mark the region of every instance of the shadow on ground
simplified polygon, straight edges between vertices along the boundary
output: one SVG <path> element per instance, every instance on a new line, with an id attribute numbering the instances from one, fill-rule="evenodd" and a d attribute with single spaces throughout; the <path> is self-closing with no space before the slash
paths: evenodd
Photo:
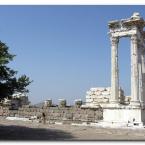
<path id="1" fill-rule="evenodd" d="M 27 140 L 31 141 L 30 140 L 34 141 L 37 140 L 52 141 L 61 140 L 59 141 L 64 140 L 72 140 L 73 138 L 73 137 L 70 133 L 59 130 L 53 129 L 36 128 L 31 128 L 27 127 L 17 126 L 13 125 L 7 126 L 0 125 L 0 140 L 3 141 L 17 140 L 21 141 L 26 140 L 27 142 Z"/>

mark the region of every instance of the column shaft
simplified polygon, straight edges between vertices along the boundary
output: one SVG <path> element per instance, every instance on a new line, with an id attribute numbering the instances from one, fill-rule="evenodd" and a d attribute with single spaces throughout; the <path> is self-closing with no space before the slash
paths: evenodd
<path id="1" fill-rule="evenodd" d="M 142 95 L 141 100 L 143 103 L 144 105 L 145 101 L 145 54 L 144 53 L 145 51 L 142 51 L 141 57 L 142 71 Z"/>
<path id="2" fill-rule="evenodd" d="M 118 38 L 116 37 L 111 37 L 111 66 L 112 64 L 111 69 L 111 100 L 109 101 L 113 102 L 117 102 L 118 101 L 119 93 L 119 75 L 117 74 L 119 74 L 118 70 L 119 72 L 118 65 Z"/>
<path id="3" fill-rule="evenodd" d="M 138 63 L 139 77 L 139 98 L 138 96 L 140 103 L 142 102 L 143 90 L 143 84 L 142 71 L 143 71 L 142 68 L 143 67 L 142 64 L 142 58 L 143 60 L 142 55 L 142 49 L 139 45 L 138 50 Z"/>
<path id="4" fill-rule="evenodd" d="M 132 96 L 131 101 L 136 102 L 140 101 L 139 100 L 139 77 L 138 62 L 138 50 L 137 41 L 137 37 L 138 36 L 135 35 L 131 36 L 131 98 Z"/>

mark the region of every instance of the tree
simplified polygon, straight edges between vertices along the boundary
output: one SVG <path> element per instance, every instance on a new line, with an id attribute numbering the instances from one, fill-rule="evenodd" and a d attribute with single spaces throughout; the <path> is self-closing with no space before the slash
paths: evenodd
<path id="1" fill-rule="evenodd" d="M 29 90 L 25 88 L 33 81 L 30 81 L 29 77 L 28 77 L 25 75 L 23 75 L 18 78 L 16 77 L 17 71 L 14 70 L 8 67 L 7 68 L 7 64 L 11 61 L 12 61 L 15 56 L 16 55 L 10 54 L 8 50 L 9 50 L 8 46 L 4 43 L 3 44 L 0 40 L 0 100 L 1 100 L 7 97 L 10 98 L 11 98 L 11 96 L 15 93 L 19 92 L 21 93 L 25 93 L 29 92 Z"/>

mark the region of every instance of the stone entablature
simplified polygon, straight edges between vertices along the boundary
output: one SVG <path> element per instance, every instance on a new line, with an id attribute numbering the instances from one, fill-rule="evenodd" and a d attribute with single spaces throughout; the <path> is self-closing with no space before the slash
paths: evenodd
<path id="1" fill-rule="evenodd" d="M 110 30 L 111 35 L 114 37 L 120 37 L 118 38 L 123 37 L 132 36 L 134 34 L 140 35 L 138 34 L 141 33 L 141 35 L 144 33 L 143 29 L 145 25 L 145 22 L 143 18 L 141 17 L 139 13 L 134 13 L 132 17 L 131 15 L 131 18 L 118 20 L 110 21 L 108 25 Z"/>

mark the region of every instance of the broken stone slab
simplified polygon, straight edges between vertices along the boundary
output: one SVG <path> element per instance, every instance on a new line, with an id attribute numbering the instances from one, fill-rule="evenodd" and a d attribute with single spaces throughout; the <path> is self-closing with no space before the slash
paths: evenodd
<path id="1" fill-rule="evenodd" d="M 82 100 L 81 99 L 77 99 L 76 101 L 75 99 L 75 107 L 80 107 L 82 104 Z"/>
<path id="2" fill-rule="evenodd" d="M 24 118 L 20 117 L 22 118 L 18 117 L 6 117 L 7 120 L 15 120 L 26 121 L 30 121 L 29 118 Z"/>
<path id="3" fill-rule="evenodd" d="M 59 99 L 60 103 L 59 101 L 59 107 L 66 107 L 66 99 Z"/>
<path id="4" fill-rule="evenodd" d="M 73 114 L 72 113 L 70 114 L 66 113 L 65 115 L 64 113 L 63 120 L 69 120 L 67 119 L 72 120 L 73 118 Z"/>
<path id="5" fill-rule="evenodd" d="M 100 105 L 98 104 L 93 105 L 95 104 L 84 104 L 86 105 L 82 105 L 81 108 L 90 108 L 88 109 L 95 108 L 100 108 Z"/>
<path id="6" fill-rule="evenodd" d="M 97 99 L 99 98 L 95 98 L 94 97 L 93 102 L 108 102 L 110 100 L 107 98 L 103 98 Z"/>
<path id="7" fill-rule="evenodd" d="M 102 95 L 105 96 L 109 96 L 110 94 L 110 92 L 106 91 L 102 92 Z"/>
<path id="8" fill-rule="evenodd" d="M 52 99 L 48 99 L 44 101 L 44 107 L 51 107 L 52 105 Z"/>
<path id="9" fill-rule="evenodd" d="M 86 99 L 91 99 L 91 96 L 88 96 L 87 94 Z"/>
<path id="10" fill-rule="evenodd" d="M 90 88 L 90 91 L 104 91 L 106 89 L 103 87 L 98 87 L 100 88 L 96 87 L 98 88 Z"/>
<path id="11" fill-rule="evenodd" d="M 89 99 L 86 99 L 86 102 L 92 102 L 93 100 L 93 98 Z"/>
<path id="12" fill-rule="evenodd" d="M 110 97 L 105 95 L 101 95 L 99 96 L 91 96 L 90 99 L 105 99 Z"/>

